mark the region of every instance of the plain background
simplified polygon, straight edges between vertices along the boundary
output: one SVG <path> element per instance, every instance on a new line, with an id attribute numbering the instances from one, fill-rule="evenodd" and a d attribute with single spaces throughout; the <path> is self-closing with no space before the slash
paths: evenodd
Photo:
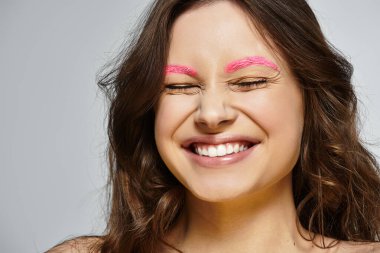
<path id="1" fill-rule="evenodd" d="M 149 1 L 129 0 L 102 1 L 98 0 L 1 0 L 0 5 L 0 191 L 0 253 L 43 252 L 63 239 L 84 234 L 101 233 L 105 226 L 104 215 L 104 187 L 107 175 L 107 167 L 104 152 L 107 141 L 105 131 L 105 105 L 104 98 L 96 86 L 95 77 L 100 68 L 116 54 L 128 36 L 137 19 Z M 376 0 L 314 0 L 310 1 L 329 40 L 347 56 L 355 67 L 354 81 L 358 94 L 363 125 L 362 135 L 365 140 L 377 144 L 380 138 L 380 84 L 378 78 L 379 68 L 380 14 L 380 2 Z M 371 145 L 370 149 L 379 157 L 380 147 Z"/>

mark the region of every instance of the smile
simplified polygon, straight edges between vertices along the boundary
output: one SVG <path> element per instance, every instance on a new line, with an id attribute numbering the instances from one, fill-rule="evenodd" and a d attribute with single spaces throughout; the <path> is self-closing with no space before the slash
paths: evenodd
<path id="1" fill-rule="evenodd" d="M 203 167 L 216 167 L 233 164 L 238 162 L 244 159 L 255 150 L 256 146 L 261 142 L 257 140 L 252 138 L 240 136 L 228 136 L 218 137 L 211 135 L 209 136 L 204 136 L 194 137 L 187 140 L 182 146 L 185 150 L 188 157 L 194 162 Z"/>
<path id="2" fill-rule="evenodd" d="M 246 142 L 232 142 L 230 143 L 221 144 L 215 145 L 211 145 L 199 143 L 196 143 L 191 146 L 191 150 L 195 153 L 202 156 L 213 157 L 220 157 L 228 155 L 235 153 L 238 153 L 246 150 L 252 146 L 252 143 Z"/>

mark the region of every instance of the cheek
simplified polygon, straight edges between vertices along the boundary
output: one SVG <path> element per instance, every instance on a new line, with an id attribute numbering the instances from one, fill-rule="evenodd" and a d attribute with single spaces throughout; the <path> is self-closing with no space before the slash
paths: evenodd
<path id="1" fill-rule="evenodd" d="M 178 145 L 175 138 L 179 128 L 184 129 L 184 122 L 189 117 L 196 107 L 196 96 L 168 95 L 163 95 L 159 101 L 155 109 L 155 124 L 154 128 L 155 134 L 155 139 L 158 151 L 163 161 L 176 178 L 182 182 L 185 182 L 183 175 L 175 168 L 178 168 L 178 163 L 181 163 Z"/>
<path id="2" fill-rule="evenodd" d="M 187 118 L 191 113 L 194 109 L 195 103 L 196 98 L 194 96 L 174 95 L 163 95 L 159 101 L 155 111 L 155 136 L 158 147 L 161 142 L 170 140 L 169 138 L 173 137 L 176 131 Z"/>
<path id="3" fill-rule="evenodd" d="M 261 90 L 246 95 L 251 97 L 248 97 L 241 101 L 246 101 L 241 105 L 246 113 L 263 130 L 271 141 L 276 140 L 284 142 L 291 142 L 299 144 L 301 139 L 303 126 L 303 103 L 301 91 L 296 87 L 287 87 L 286 89 L 281 87 L 275 87 Z"/>
<path id="4" fill-rule="evenodd" d="M 260 182 L 264 185 L 270 182 L 274 182 L 279 180 L 289 173 L 293 168 L 297 161 L 299 156 L 302 136 L 303 122 L 303 102 L 301 92 L 297 89 L 291 90 L 279 89 L 274 88 L 251 93 L 249 98 L 243 100 L 247 102 L 241 104 L 245 113 L 264 133 L 263 145 L 261 150 L 260 167 L 264 168 L 260 177 Z"/>
<path id="5" fill-rule="evenodd" d="M 265 124 L 268 130 L 274 135 L 285 135 L 291 137 L 298 138 L 302 132 L 303 126 L 303 105 L 301 95 L 294 92 L 290 92 L 287 95 L 283 94 L 273 94 L 273 96 L 270 100 L 272 106 L 269 105 L 262 109 L 262 115 L 266 120 Z M 265 115 L 269 115 L 266 118 Z"/>

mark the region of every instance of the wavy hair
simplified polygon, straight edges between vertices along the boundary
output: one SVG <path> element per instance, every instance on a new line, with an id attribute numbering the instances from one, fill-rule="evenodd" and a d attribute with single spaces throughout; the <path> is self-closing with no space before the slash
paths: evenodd
<path id="1" fill-rule="evenodd" d="M 375 158 L 364 146 L 359 136 L 357 113 L 357 101 L 351 80 L 353 70 L 351 65 L 325 38 L 313 12 L 305 0 L 234 0 L 250 16 L 253 23 L 274 51 L 284 58 L 300 85 L 304 96 L 305 115 L 300 157 L 292 172 L 294 198 L 300 225 L 310 232 L 308 239 L 313 240 L 312 233 L 341 240 L 368 242 L 379 241 L 380 219 L 380 190 L 379 167 Z M 110 101 L 108 132 L 109 140 L 109 183 L 110 187 L 109 218 L 106 232 L 98 246 L 101 253 L 134 252 L 155 252 L 166 243 L 163 239 L 181 213 L 184 202 L 184 188 L 169 171 L 159 156 L 154 139 L 154 107 L 160 95 L 160 88 L 163 81 L 172 25 L 178 16 L 193 7 L 214 2 L 205 0 L 155 0 L 149 10 L 138 33 L 115 66 L 100 77 L 99 86 L 103 89 Z M 329 247 L 323 244 L 319 247 Z"/>

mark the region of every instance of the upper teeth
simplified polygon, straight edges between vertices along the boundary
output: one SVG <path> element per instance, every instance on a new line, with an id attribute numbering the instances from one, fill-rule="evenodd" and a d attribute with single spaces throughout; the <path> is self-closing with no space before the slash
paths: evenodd
<path id="1" fill-rule="evenodd" d="M 248 149 L 248 145 L 241 144 L 225 143 L 227 144 L 211 145 L 201 145 L 195 144 L 195 152 L 200 155 L 204 156 L 213 157 L 219 156 L 223 156 L 234 153 L 237 153 Z"/>

